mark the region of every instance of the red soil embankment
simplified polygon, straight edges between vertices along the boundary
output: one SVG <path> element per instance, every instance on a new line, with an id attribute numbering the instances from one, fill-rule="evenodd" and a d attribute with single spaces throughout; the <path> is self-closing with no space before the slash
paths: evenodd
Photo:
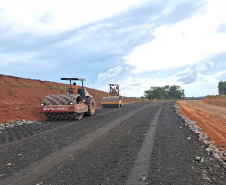
<path id="1" fill-rule="evenodd" d="M 42 121 L 46 120 L 44 114 L 39 113 L 37 108 L 44 99 L 46 95 L 51 94 L 61 94 L 60 88 L 69 87 L 69 85 L 67 84 L 58 83 L 46 81 L 35 80 L 3 75 L 0 74 L 0 123 L 4 123 L 11 120 L 15 120 L 20 119 Z M 105 92 L 89 88 L 87 88 L 89 94 L 93 96 L 95 100 L 96 104 L 96 108 L 101 108 L 101 101 L 103 96 L 108 94 Z M 126 98 L 126 103 L 137 102 L 136 100 L 130 98 Z"/>
<path id="2" fill-rule="evenodd" d="M 208 103 L 213 105 L 222 106 L 226 107 L 226 95 L 218 95 L 214 96 L 207 96 L 207 101 Z"/>
<path id="3" fill-rule="evenodd" d="M 210 138 L 210 140 L 214 140 L 216 145 L 220 147 L 222 145 L 226 146 L 226 107 L 221 107 L 209 104 L 201 100 L 188 100 L 184 101 L 178 101 L 179 106 L 180 104 L 180 109 L 181 113 L 189 119 L 193 121 L 196 121 L 198 126 L 202 128 L 202 132 L 206 133 Z"/>

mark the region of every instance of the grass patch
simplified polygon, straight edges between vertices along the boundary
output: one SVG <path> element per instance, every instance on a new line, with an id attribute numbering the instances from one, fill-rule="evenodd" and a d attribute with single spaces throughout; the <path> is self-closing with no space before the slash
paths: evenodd
<path id="1" fill-rule="evenodd" d="M 9 86 L 16 87 L 21 87 L 21 85 L 19 84 L 12 83 L 10 84 L 9 85 Z"/>
<path id="2" fill-rule="evenodd" d="M 11 96 L 14 92 L 14 90 L 13 89 L 9 89 L 9 93 Z"/>
<path id="3" fill-rule="evenodd" d="M 226 100 L 226 95 L 222 94 L 223 95 L 214 95 L 216 96 L 212 95 L 207 95 L 206 97 L 211 99 L 212 98 L 225 98 Z"/>
<path id="4" fill-rule="evenodd" d="M 52 89 L 55 90 L 62 90 L 60 89 L 64 87 L 62 87 L 57 85 L 58 86 L 53 86 Z"/>
<path id="5" fill-rule="evenodd" d="M 63 87 L 58 85 L 54 86 L 50 84 L 48 86 L 47 84 L 46 90 L 57 90 L 61 91 L 61 89 L 66 89 L 67 88 L 68 90 L 68 87 Z"/>
<path id="6" fill-rule="evenodd" d="M 39 86 L 29 84 L 22 82 L 18 83 L 10 83 L 9 86 L 14 87 L 27 87 L 32 88 L 36 88 Z"/>
<path id="7" fill-rule="evenodd" d="M 39 86 L 28 84 L 21 82 L 20 84 L 24 87 L 26 87 L 37 88 Z"/>

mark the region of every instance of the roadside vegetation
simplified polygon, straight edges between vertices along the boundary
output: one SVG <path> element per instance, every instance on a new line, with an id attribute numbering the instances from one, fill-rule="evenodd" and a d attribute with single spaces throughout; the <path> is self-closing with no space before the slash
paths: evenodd
<path id="1" fill-rule="evenodd" d="M 144 96 L 146 99 L 153 100 L 175 100 L 182 99 L 184 96 L 184 91 L 180 88 L 182 87 L 174 85 L 172 86 L 167 85 L 163 87 L 150 87 L 150 89 L 144 92 Z"/>
<path id="2" fill-rule="evenodd" d="M 218 84 L 218 91 L 219 95 L 226 95 L 226 81 L 220 81 Z"/>
<path id="3" fill-rule="evenodd" d="M 211 95 L 206 96 L 207 100 L 208 103 L 216 105 L 226 106 L 226 95 L 222 94 L 220 95 L 213 96 Z"/>
<path id="4" fill-rule="evenodd" d="M 11 96 L 14 92 L 14 90 L 13 89 L 9 89 L 9 93 Z"/>
<path id="5" fill-rule="evenodd" d="M 219 81 L 218 86 L 218 91 L 219 95 L 208 95 L 206 96 L 207 100 L 208 103 L 216 105 L 225 106 L 226 106 L 226 81 Z"/>
<path id="6" fill-rule="evenodd" d="M 27 83 L 22 82 L 18 83 L 10 83 L 9 86 L 14 87 L 25 87 L 38 88 L 36 87 L 38 86 L 29 84 Z"/>
<path id="7" fill-rule="evenodd" d="M 54 85 L 51 85 L 51 84 L 47 85 L 46 90 L 58 90 L 61 91 L 61 89 L 63 89 L 67 87 L 63 87 L 63 86 L 56 85 L 54 86 Z M 67 88 L 68 88 L 68 87 Z"/>

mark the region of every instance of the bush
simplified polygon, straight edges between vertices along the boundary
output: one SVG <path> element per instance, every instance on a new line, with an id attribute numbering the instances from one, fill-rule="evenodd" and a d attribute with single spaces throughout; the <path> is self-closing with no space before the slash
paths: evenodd
<path id="1" fill-rule="evenodd" d="M 9 89 L 9 93 L 11 96 L 14 92 L 14 90 L 13 89 Z"/>

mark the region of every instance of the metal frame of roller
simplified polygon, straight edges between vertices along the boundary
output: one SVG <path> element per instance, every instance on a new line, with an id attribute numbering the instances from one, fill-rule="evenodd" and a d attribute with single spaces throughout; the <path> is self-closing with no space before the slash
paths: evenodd
<path id="1" fill-rule="evenodd" d="M 82 119 L 83 115 L 92 116 L 95 114 L 95 101 L 94 99 L 83 86 L 83 81 L 86 79 L 76 78 L 61 78 L 61 80 L 69 80 L 70 82 L 70 88 L 68 88 L 67 93 L 68 94 L 62 94 L 50 95 L 46 96 L 44 102 L 39 107 L 39 111 L 40 113 L 44 113 L 46 117 L 50 120 L 78 120 Z M 75 81 L 76 80 L 82 81 L 82 88 L 79 88 L 77 94 L 73 94 L 73 90 L 71 85 L 71 81 Z"/>
<path id="2" fill-rule="evenodd" d="M 109 84 L 110 88 L 109 96 L 105 97 L 103 97 L 101 103 L 103 108 L 119 108 L 123 106 L 123 103 L 122 96 L 120 96 L 119 85 L 117 84 Z M 114 87 L 113 91 L 112 88 L 112 87 Z"/>

